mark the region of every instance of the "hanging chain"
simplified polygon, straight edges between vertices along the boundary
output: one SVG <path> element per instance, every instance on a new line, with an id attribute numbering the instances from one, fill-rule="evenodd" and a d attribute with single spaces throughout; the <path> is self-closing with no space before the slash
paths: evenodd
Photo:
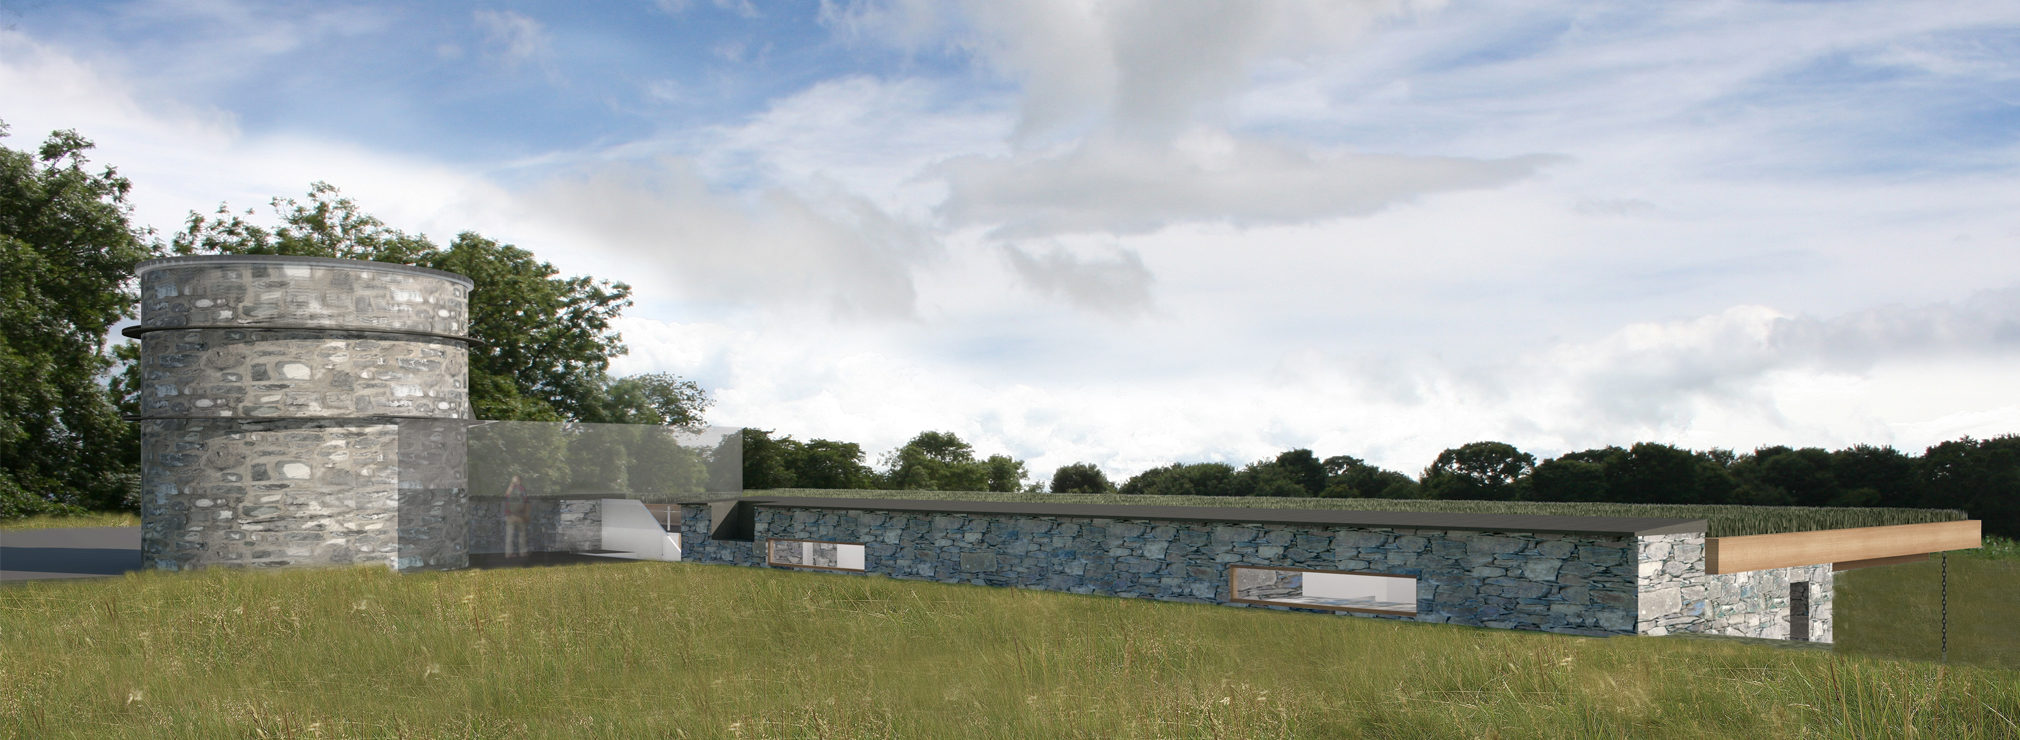
<path id="1" fill-rule="evenodd" d="M 1947 664 L 1947 588 L 1948 584 L 1947 575 L 1947 552 L 1938 555 L 1941 561 L 1941 646 L 1940 651 L 1941 663 Z"/>

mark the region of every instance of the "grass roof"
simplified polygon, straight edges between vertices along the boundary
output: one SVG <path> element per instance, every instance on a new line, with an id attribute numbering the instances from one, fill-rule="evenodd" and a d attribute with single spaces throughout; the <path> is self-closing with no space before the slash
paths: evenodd
<path id="1" fill-rule="evenodd" d="M 1708 537 L 1751 535 L 1960 520 L 1968 517 L 1964 511 L 1944 509 L 1744 506 L 1570 502 L 1532 502 L 1256 497 L 1152 496 L 1109 494 L 1039 494 L 951 491 L 830 489 L 778 489 L 745 492 L 745 498 L 786 497 L 817 497 L 916 500 L 963 500 L 967 501 L 1165 506 L 1214 506 L 1236 508 L 1395 511 L 1706 519 Z"/>

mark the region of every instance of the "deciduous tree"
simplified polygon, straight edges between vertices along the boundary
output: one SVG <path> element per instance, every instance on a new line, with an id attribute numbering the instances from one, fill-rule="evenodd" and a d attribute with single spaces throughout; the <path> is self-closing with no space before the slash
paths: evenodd
<path id="1" fill-rule="evenodd" d="M 1050 490 L 1054 493 L 1068 493 L 1091 494 L 1113 493 L 1117 490 L 1099 467 L 1091 463 L 1075 463 L 1057 468 L 1051 482 Z"/>
<path id="2" fill-rule="evenodd" d="M 90 141 L 68 130 L 53 132 L 35 154 L 0 146 L 0 275 L 0 404 L 0 518 L 84 508 L 131 508 L 136 505 L 138 450 L 136 426 L 121 419 L 116 404 L 100 381 L 114 360 L 103 347 L 108 330 L 121 318 L 131 316 L 136 297 L 127 288 L 137 262 L 161 252 L 150 232 L 131 226 L 130 183 L 111 167 L 88 171 Z M 0 138 L 8 129 L 0 122 Z"/>

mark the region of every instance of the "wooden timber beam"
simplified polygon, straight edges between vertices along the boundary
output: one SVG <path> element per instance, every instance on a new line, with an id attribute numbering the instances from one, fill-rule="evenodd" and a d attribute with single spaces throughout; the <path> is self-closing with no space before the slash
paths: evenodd
<path id="1" fill-rule="evenodd" d="M 1862 568 L 1926 561 L 1929 557 L 1926 553 L 1893 557 L 1839 562 L 1833 563 L 1833 571 L 1838 572 Z"/>
<path id="2" fill-rule="evenodd" d="M 1832 563 L 1847 563 L 1980 547 L 1982 542 L 1981 522 L 1977 520 L 1954 521 L 1731 537 L 1708 538 L 1706 547 L 1707 573 L 1717 574 Z"/>

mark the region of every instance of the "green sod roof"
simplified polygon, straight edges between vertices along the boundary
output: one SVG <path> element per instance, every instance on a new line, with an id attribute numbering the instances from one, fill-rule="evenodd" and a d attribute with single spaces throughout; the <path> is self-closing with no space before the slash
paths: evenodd
<path id="1" fill-rule="evenodd" d="M 1964 511 L 1941 509 L 1739 506 L 1573 502 L 1524 502 L 1254 497 L 1134 496 L 1115 494 L 1037 494 L 982 492 L 805 489 L 779 489 L 745 492 L 748 498 L 789 497 L 816 497 L 926 501 L 954 501 L 1161 506 L 1201 506 L 1261 509 L 1392 511 L 1567 516 L 1705 519 L 1708 537 L 1752 535 L 1959 520 L 1967 518 Z"/>

